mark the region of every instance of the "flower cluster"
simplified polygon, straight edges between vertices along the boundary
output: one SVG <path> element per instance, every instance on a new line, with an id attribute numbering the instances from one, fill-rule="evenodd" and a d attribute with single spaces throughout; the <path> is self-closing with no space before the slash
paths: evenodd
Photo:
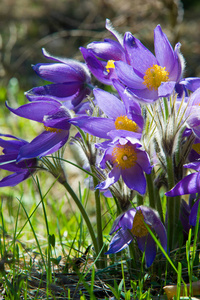
<path id="1" fill-rule="evenodd" d="M 82 146 L 87 159 L 87 168 L 97 180 L 95 188 L 118 200 L 123 213 L 117 219 L 110 233 L 117 232 L 111 241 L 109 249 L 106 254 L 120 252 L 136 238 L 140 250 L 145 253 L 147 267 L 152 264 L 156 253 L 156 244 L 148 229 L 152 230 L 158 237 L 165 251 L 169 251 L 177 246 L 177 225 L 180 220 L 183 224 L 183 232 L 187 235 L 190 225 L 194 226 L 196 218 L 199 200 L 193 195 L 200 192 L 199 176 L 200 170 L 200 112 L 200 78 L 184 78 L 184 60 L 180 51 L 180 43 L 176 43 L 174 50 L 159 24 L 154 31 L 154 45 L 155 55 L 148 50 L 142 43 L 128 31 L 122 37 L 114 30 L 109 20 L 106 20 L 106 27 L 114 37 L 108 40 L 91 42 L 86 48 L 80 47 L 85 62 L 83 63 L 69 59 L 64 59 L 52 56 L 43 50 L 44 57 L 53 61 L 49 63 L 41 63 L 33 66 L 34 71 L 43 79 L 52 82 L 51 84 L 35 87 L 25 94 L 29 102 L 15 109 L 6 104 L 7 108 L 15 115 L 38 122 L 43 124 L 43 132 L 29 142 L 20 139 L 9 135 L 3 135 L 4 139 L 0 139 L 0 145 L 3 149 L 0 159 L 1 168 L 14 173 L 0 181 L 0 186 L 12 186 L 29 177 L 36 170 L 37 162 L 44 157 L 57 151 L 65 145 L 69 138 L 71 126 L 76 126 L 79 132 L 72 140 Z M 192 194 L 194 205 L 185 205 L 177 195 Z M 164 202 L 159 192 L 161 186 L 167 190 L 167 211 L 163 208 Z M 102 84 L 107 84 L 106 91 L 92 85 L 92 75 Z M 188 175 L 185 168 L 196 171 Z M 167 226 L 169 241 L 167 235 L 164 222 Z M 171 197 L 176 197 L 172 202 Z M 133 207 L 133 202 L 138 204 Z"/>

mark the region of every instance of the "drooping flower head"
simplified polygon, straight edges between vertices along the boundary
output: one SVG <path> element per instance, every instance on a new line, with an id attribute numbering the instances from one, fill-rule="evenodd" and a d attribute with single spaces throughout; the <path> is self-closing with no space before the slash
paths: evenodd
<path id="1" fill-rule="evenodd" d="M 147 228 L 148 227 L 157 234 L 163 248 L 167 252 L 167 237 L 166 230 L 159 217 L 156 211 L 148 207 L 141 205 L 136 208 L 132 208 L 121 215 L 116 220 L 110 233 L 111 234 L 117 231 L 117 232 L 111 241 L 109 249 L 105 254 L 109 254 L 116 253 L 126 248 L 133 240 L 135 237 L 137 240 L 138 246 L 141 251 L 145 252 L 146 266 L 150 267 L 154 260 L 156 255 L 156 245 L 152 237 Z"/>
<path id="2" fill-rule="evenodd" d="M 85 98 L 89 95 L 91 91 L 88 86 L 91 82 L 90 74 L 88 69 L 86 65 L 80 62 L 70 59 L 59 58 L 52 56 L 43 49 L 43 53 L 45 57 L 54 61 L 53 63 L 46 63 L 36 64 L 33 68 L 37 75 L 38 75 L 43 79 L 51 82 L 54 84 L 43 85 L 45 86 L 36 87 L 27 92 L 26 95 L 29 100 L 31 100 L 38 96 L 44 97 L 44 99 L 48 98 L 53 98 L 60 101 L 64 101 L 64 105 L 70 109 L 74 108 Z"/>
<path id="3" fill-rule="evenodd" d="M 35 121 L 39 122 L 43 124 L 45 130 L 39 135 L 29 143 L 25 145 L 20 149 L 18 157 L 18 161 L 25 159 L 36 157 L 41 157 L 53 153 L 61 148 L 67 141 L 69 136 L 70 124 L 68 121 L 71 117 L 69 111 L 58 101 L 52 99 L 48 101 L 34 101 L 30 103 L 23 105 L 15 110 L 7 105 L 8 109 L 15 114 L 22 117 Z"/>
<path id="4" fill-rule="evenodd" d="M 104 142 L 96 146 L 105 152 L 99 166 L 104 170 L 106 167 L 106 163 L 109 162 L 112 168 L 105 181 L 101 182 L 97 187 L 101 189 L 107 189 L 111 185 L 118 181 L 121 175 L 124 182 L 130 189 L 135 190 L 141 194 L 144 194 L 146 190 L 146 181 L 144 173 L 150 174 L 152 168 L 150 164 L 149 158 L 146 152 L 142 148 L 142 144 L 137 139 L 126 137 L 128 138 L 123 138 L 117 137 L 112 141 Z"/>
<path id="5" fill-rule="evenodd" d="M 0 147 L 2 148 L 0 158 L 0 169 L 6 170 L 10 172 L 12 172 L 12 174 L 5 177 L 0 181 L 0 187 L 11 186 L 15 186 L 29 177 L 36 171 L 37 164 L 37 160 L 36 158 L 28 159 L 24 161 L 17 163 L 16 161 L 19 154 L 21 148 L 29 144 L 28 143 L 27 141 L 26 141 L 11 135 L 5 135 L 1 134 L 0 143 Z"/>

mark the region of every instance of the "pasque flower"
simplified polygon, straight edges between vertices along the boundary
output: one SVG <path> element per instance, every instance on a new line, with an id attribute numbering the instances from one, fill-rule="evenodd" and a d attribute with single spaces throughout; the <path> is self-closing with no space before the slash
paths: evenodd
<path id="1" fill-rule="evenodd" d="M 155 56 L 137 39 L 129 32 L 126 32 L 124 39 L 124 43 L 128 58 L 129 64 L 121 61 L 115 61 L 115 67 L 118 79 L 139 99 L 148 102 L 154 101 L 161 97 L 169 96 L 172 92 L 176 84 L 180 81 L 182 73 L 182 68 L 179 50 L 180 44 L 176 44 L 174 51 L 166 36 L 159 25 L 154 29 L 154 40 Z"/>
<path id="2" fill-rule="evenodd" d="M 133 99 L 125 93 L 125 89 L 118 82 L 114 82 L 117 84 L 115 86 L 119 92 L 120 95 L 124 101 L 122 101 L 114 95 L 110 93 L 100 89 L 96 88 L 93 91 L 97 105 L 104 113 L 107 117 L 100 117 L 86 116 L 76 117 L 71 120 L 70 123 L 79 127 L 85 131 L 90 134 L 98 137 L 107 139 L 114 138 L 117 136 L 125 137 L 130 136 L 140 139 L 141 137 L 143 126 L 143 118 L 141 114 L 141 109 L 138 103 L 135 103 Z"/>
<path id="3" fill-rule="evenodd" d="M 45 131 L 44 131 L 29 143 L 20 148 L 19 154 L 17 160 L 19 161 L 25 159 L 36 157 L 41 157 L 52 153 L 58 150 L 67 142 L 69 135 L 70 124 L 68 121 L 71 117 L 69 111 L 58 101 L 52 99 L 48 101 L 34 101 L 24 105 L 16 109 L 11 108 L 7 105 L 10 111 L 19 116 L 42 123 L 44 127 Z"/>
<path id="4" fill-rule="evenodd" d="M 144 173 L 150 174 L 152 168 L 150 164 L 149 158 L 146 152 L 142 148 L 142 144 L 137 139 L 128 137 L 124 138 L 117 137 L 112 141 L 108 141 L 95 145 L 99 148 L 104 151 L 103 157 L 100 163 L 100 167 L 104 170 L 107 166 L 106 163 L 109 162 L 112 168 L 105 181 L 101 182 L 97 187 L 103 190 L 108 188 L 111 185 L 118 181 L 121 175 L 124 182 L 130 189 L 135 190 L 141 194 L 144 194 L 146 190 L 146 181 Z"/>
<path id="5" fill-rule="evenodd" d="M 150 267 L 154 260 L 156 255 L 156 244 L 148 230 L 147 227 L 157 234 L 163 248 L 167 252 L 167 237 L 166 230 L 159 217 L 156 211 L 148 207 L 141 205 L 136 208 L 132 208 L 121 215 L 117 218 L 111 230 L 110 235 L 117 231 L 111 241 L 109 249 L 105 254 L 109 254 L 116 253 L 126 248 L 133 240 L 135 237 L 137 240 L 138 246 L 141 251 L 145 251 L 145 255 L 146 263 L 147 267 Z"/>
<path id="6" fill-rule="evenodd" d="M 10 172 L 12 172 L 12 174 L 5 177 L 0 181 L 0 187 L 11 186 L 15 186 L 29 177 L 35 172 L 37 165 L 37 159 L 35 158 L 25 160 L 21 162 L 17 163 L 16 160 L 19 154 L 21 148 L 29 144 L 28 143 L 27 141 L 26 141 L 11 135 L 5 135 L 1 134 L 0 143 L 0 147 L 2 148 L 2 152 L 0 156 L 0 169 L 6 170 Z"/>
<path id="7" fill-rule="evenodd" d="M 64 105 L 70 109 L 72 109 L 78 105 L 84 98 L 89 95 L 91 91 L 88 86 L 91 82 L 90 74 L 88 69 L 86 65 L 80 62 L 70 59 L 60 58 L 52 56 L 43 49 L 43 53 L 45 57 L 54 61 L 53 63 L 44 63 L 36 64 L 33 68 L 37 75 L 38 75 L 43 79 L 51 82 L 54 84 L 43 85 L 45 86 L 36 87 L 27 92 L 26 95 L 29 100 L 35 99 L 35 96 L 42 96 L 46 99 L 47 98 L 52 97 L 57 100 L 64 101 Z"/>

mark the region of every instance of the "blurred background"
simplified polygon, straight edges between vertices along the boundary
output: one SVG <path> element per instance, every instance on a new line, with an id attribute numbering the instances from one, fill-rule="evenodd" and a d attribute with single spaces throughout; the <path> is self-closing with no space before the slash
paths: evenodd
<path id="1" fill-rule="evenodd" d="M 195 0 L 88 0 L 0 0 L 0 89 L 1 87 L 0 100 L 5 101 L 7 87 L 12 79 L 17 80 L 21 90 L 25 91 L 41 83 L 40 79 L 36 76 L 31 67 L 32 64 L 46 61 L 42 55 L 41 48 L 43 47 L 53 55 L 78 59 L 83 60 L 79 48 L 81 46 L 86 46 L 89 42 L 102 40 L 106 37 L 111 37 L 110 33 L 105 30 L 105 19 L 109 18 L 117 30 L 122 34 L 126 31 L 130 31 L 145 44 L 146 47 L 153 51 L 153 31 L 157 24 L 161 24 L 163 30 L 167 35 L 173 46 L 176 42 L 180 41 L 182 45 L 181 50 L 187 63 L 186 66 L 185 76 L 200 76 L 200 0 Z"/>

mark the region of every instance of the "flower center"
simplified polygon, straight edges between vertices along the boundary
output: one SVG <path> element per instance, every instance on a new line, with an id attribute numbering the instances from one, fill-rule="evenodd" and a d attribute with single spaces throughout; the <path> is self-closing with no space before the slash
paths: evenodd
<path id="1" fill-rule="evenodd" d="M 45 130 L 50 132 L 54 132 L 59 133 L 63 130 L 59 129 L 50 127 L 48 127 L 44 125 Z"/>
<path id="2" fill-rule="evenodd" d="M 133 167 L 135 164 L 137 159 L 137 155 L 133 146 L 131 145 L 122 145 L 118 144 L 113 150 L 112 153 L 113 163 L 117 165 L 117 167 L 122 167 L 120 168 L 125 169 Z"/>
<path id="3" fill-rule="evenodd" d="M 116 118 L 115 123 L 115 128 L 118 130 L 125 130 L 129 131 L 138 132 L 139 128 L 137 124 L 133 121 L 131 120 L 126 116 L 120 116 Z"/>
<path id="4" fill-rule="evenodd" d="M 162 67 L 158 65 L 153 65 L 153 66 L 147 69 L 143 78 L 144 79 L 143 84 L 150 90 L 158 90 L 158 89 L 162 82 L 165 82 L 169 81 L 169 72 L 165 70 L 165 67 Z"/>
<path id="5" fill-rule="evenodd" d="M 195 143 L 197 144 L 193 144 L 192 149 L 198 153 L 199 155 L 200 153 L 200 143 Z"/>
<path id="6" fill-rule="evenodd" d="M 115 67 L 114 62 L 116 61 L 112 60 L 108 60 L 106 67 L 107 72 L 110 73 L 110 69 L 114 69 Z"/>
<path id="7" fill-rule="evenodd" d="M 141 210 L 137 210 L 133 221 L 133 225 L 131 231 L 134 236 L 138 237 L 142 237 L 147 235 L 148 234 L 148 230 L 145 225 L 144 222 L 144 217 Z"/>
<path id="8" fill-rule="evenodd" d="M 0 146 L 0 155 L 4 155 L 4 153 L 3 152 L 4 148 Z"/>

